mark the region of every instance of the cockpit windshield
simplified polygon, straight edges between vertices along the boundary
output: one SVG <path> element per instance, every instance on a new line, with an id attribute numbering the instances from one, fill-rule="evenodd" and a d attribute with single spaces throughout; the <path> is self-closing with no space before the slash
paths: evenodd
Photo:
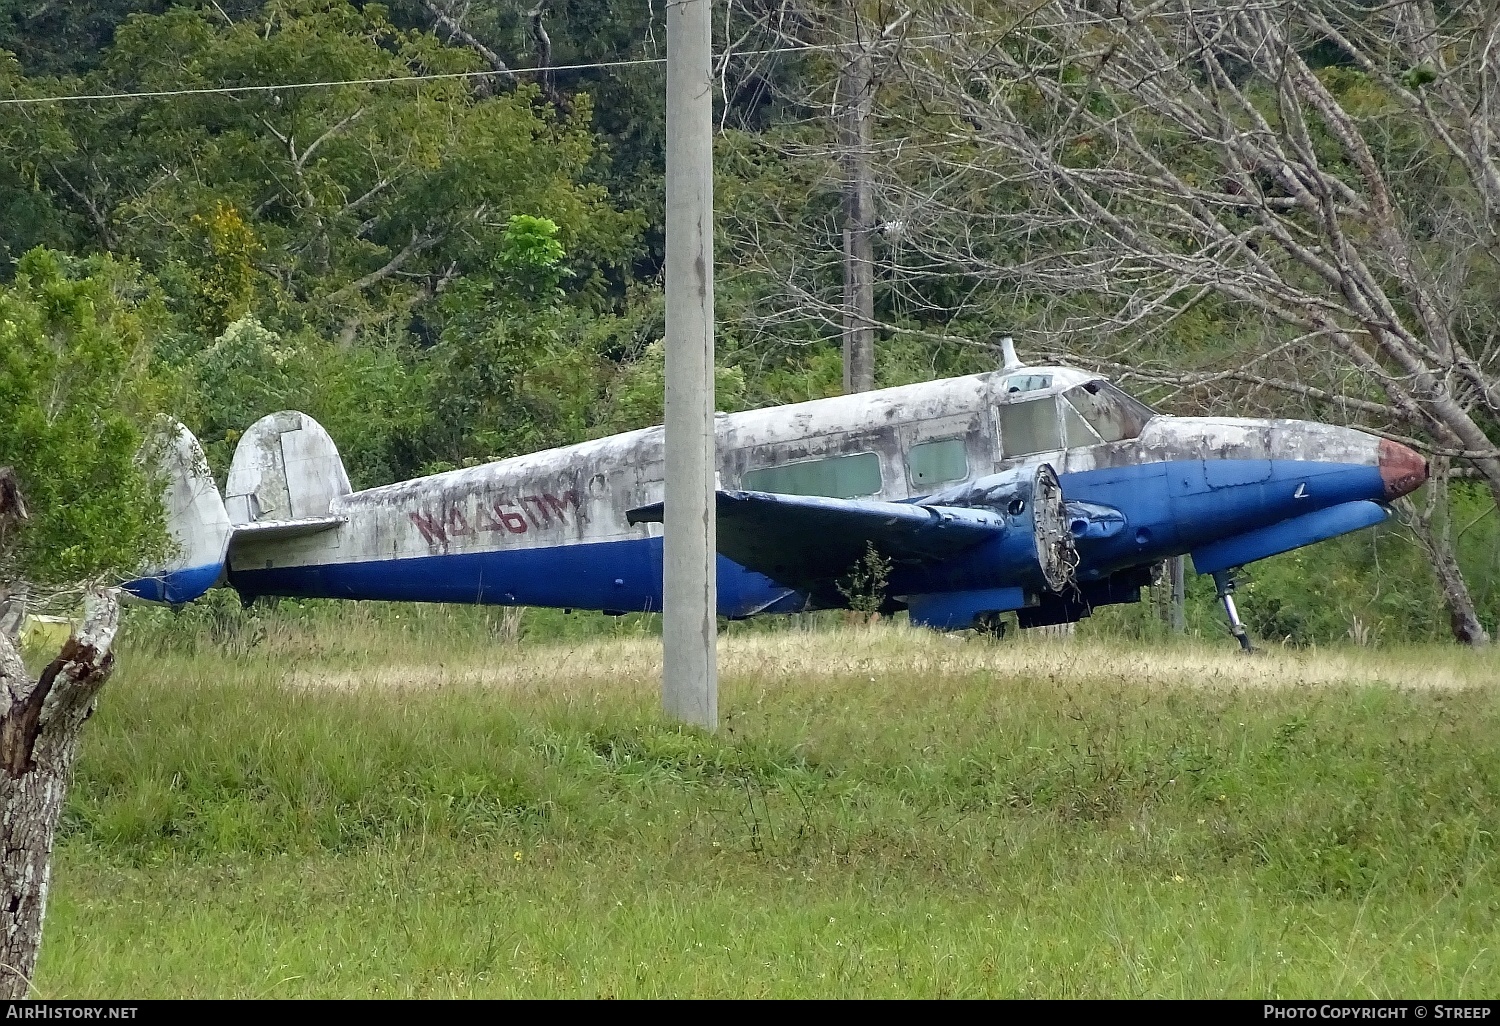
<path id="1" fill-rule="evenodd" d="M 1157 415 L 1153 409 L 1104 380 L 1093 380 L 1063 392 L 1063 400 L 1074 408 L 1103 441 L 1110 442 L 1136 438 L 1150 419 Z"/>

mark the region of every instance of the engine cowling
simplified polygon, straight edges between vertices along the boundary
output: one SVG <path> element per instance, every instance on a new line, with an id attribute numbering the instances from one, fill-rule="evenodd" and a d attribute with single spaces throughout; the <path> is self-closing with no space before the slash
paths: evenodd
<path id="1" fill-rule="evenodd" d="M 916 622 L 949 629 L 970 626 L 980 615 L 1022 607 L 1038 592 L 1061 592 L 1072 585 L 1078 561 L 1074 527 L 1079 518 L 1071 515 L 1056 473 L 1049 464 L 1019 467 L 939 492 L 924 499 L 922 506 L 984 510 L 1004 516 L 1010 528 L 1001 536 L 930 571 L 914 574 L 902 582 L 901 596 Z"/>

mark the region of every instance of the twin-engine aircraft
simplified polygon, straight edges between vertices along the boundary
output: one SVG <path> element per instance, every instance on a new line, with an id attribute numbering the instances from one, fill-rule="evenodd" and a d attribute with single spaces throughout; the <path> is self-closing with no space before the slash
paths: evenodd
<path id="1" fill-rule="evenodd" d="M 1022 627 L 1074 622 L 1102 605 L 1138 601 L 1155 563 L 1188 554 L 1197 572 L 1214 575 L 1234 636 L 1250 648 L 1231 595 L 1237 567 L 1380 522 L 1390 515 L 1386 503 L 1419 487 L 1428 477 L 1424 458 L 1407 447 L 1357 430 L 1304 421 L 1166 416 L 1155 412 L 1100 376 L 1065 366 L 1026 367 L 1005 339 L 1006 365 L 999 371 L 717 416 L 718 613 L 729 618 L 849 606 L 847 578 L 872 547 L 889 566 L 881 609 L 909 611 L 911 622 L 942 630 L 994 627 L 1003 612 L 1014 611 Z M 335 445 L 322 427 L 305 414 L 281 411 L 252 424 L 237 446 L 221 500 L 196 439 L 180 424 L 167 450 L 169 526 L 179 544 L 175 560 L 126 587 L 143 600 L 183 604 L 225 581 L 244 598 L 279 596 L 544 606 L 623 612 L 660 610 L 662 601 L 663 428 L 655 427 L 358 492 L 352 491 Z"/>

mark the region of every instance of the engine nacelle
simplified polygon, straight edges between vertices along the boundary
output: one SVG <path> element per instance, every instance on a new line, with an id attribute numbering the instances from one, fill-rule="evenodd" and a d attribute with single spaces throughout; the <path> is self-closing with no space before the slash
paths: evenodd
<path id="1" fill-rule="evenodd" d="M 913 622 L 943 629 L 970 627 L 981 615 L 1023 607 L 1038 593 L 1059 593 L 1072 586 L 1078 556 L 1075 539 L 1088 533 L 1098 518 L 1069 510 L 1055 471 L 1047 464 L 1020 467 L 939 492 L 926 498 L 921 505 L 931 507 L 981 509 L 1005 516 L 1009 529 L 1002 535 L 940 565 L 896 574 L 891 591 L 908 606 Z"/>

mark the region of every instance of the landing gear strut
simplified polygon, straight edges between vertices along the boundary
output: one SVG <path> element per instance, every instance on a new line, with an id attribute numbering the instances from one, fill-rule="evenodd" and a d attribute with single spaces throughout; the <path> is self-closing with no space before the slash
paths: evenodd
<path id="1" fill-rule="evenodd" d="M 980 614 L 975 621 L 974 628 L 978 634 L 998 641 L 1004 639 L 1006 633 L 1007 625 L 999 613 L 989 612 Z"/>
<path id="2" fill-rule="evenodd" d="M 1235 584 L 1233 573 L 1227 570 L 1213 573 L 1219 599 L 1223 603 L 1232 633 L 1238 641 L 1243 651 L 1248 654 L 1253 651 L 1250 639 L 1240 618 L 1233 596 Z"/>

